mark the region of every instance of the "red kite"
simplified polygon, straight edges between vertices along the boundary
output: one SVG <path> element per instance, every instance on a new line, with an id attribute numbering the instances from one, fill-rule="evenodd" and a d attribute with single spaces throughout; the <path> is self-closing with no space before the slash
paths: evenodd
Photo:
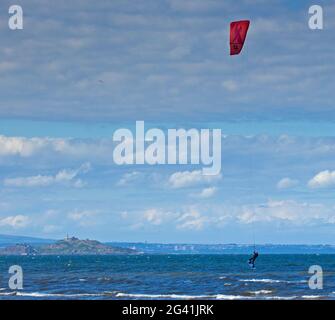
<path id="1" fill-rule="evenodd" d="M 250 21 L 246 20 L 242 20 L 244 21 L 240 21 L 232 22 L 230 25 L 230 55 L 236 55 L 240 53 L 243 47 L 246 38 L 250 23 Z"/>

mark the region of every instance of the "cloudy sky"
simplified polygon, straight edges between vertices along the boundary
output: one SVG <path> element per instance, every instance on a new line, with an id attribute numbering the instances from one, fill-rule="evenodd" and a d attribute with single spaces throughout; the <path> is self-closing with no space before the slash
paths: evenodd
<path id="1" fill-rule="evenodd" d="M 24 30 L 14 31 L 8 29 L 8 11 L 11 1 L 0 2 L 0 233 L 56 238 L 69 234 L 107 241 L 140 241 L 217 243 L 228 242 L 251 243 L 254 232 L 258 243 L 334 243 L 335 223 L 335 125 L 334 57 L 335 7 L 332 1 L 317 1 L 324 9 L 324 30 L 310 30 L 308 26 L 308 10 L 313 1 L 263 0 L 207 0 L 167 0 L 59 1 L 48 4 L 41 0 L 15 1 L 24 8 Z M 200 166 L 118 166 L 113 163 L 111 137 L 116 128 L 133 127 L 136 120 L 145 120 L 148 128 L 222 128 L 222 173 L 213 177 L 203 177 Z M 251 19 L 251 26 L 243 53 L 230 58 L 228 47 L 228 31 L 230 20 Z"/>

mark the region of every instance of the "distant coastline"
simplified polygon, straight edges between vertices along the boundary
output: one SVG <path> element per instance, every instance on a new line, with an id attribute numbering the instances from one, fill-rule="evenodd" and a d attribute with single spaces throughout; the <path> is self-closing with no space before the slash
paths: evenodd
<path id="1" fill-rule="evenodd" d="M 248 244 L 196 244 L 174 243 L 158 243 L 136 242 L 110 242 L 104 243 L 94 240 L 81 240 L 74 237 L 57 240 L 15 236 L 5 235 L 0 235 L 0 255 L 98 255 L 127 254 L 250 254 L 253 250 L 255 246 Z M 257 250 L 262 254 L 335 254 L 335 245 L 321 244 L 317 245 L 295 244 L 256 244 Z"/>

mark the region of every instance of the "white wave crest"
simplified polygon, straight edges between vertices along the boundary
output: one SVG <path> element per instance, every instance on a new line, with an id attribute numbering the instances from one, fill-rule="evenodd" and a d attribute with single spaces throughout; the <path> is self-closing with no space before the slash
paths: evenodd
<path id="1" fill-rule="evenodd" d="M 251 291 L 248 293 L 252 294 L 257 295 L 263 295 L 270 294 L 273 292 L 270 290 L 259 290 L 257 291 Z"/>
<path id="2" fill-rule="evenodd" d="M 138 298 L 157 299 L 165 299 L 163 298 L 172 299 L 186 299 L 184 300 L 190 299 L 188 300 L 195 299 L 211 299 L 209 298 L 215 299 L 217 295 L 188 295 L 168 294 L 140 294 L 122 293 L 118 293 L 117 292 L 116 297 L 133 298 Z"/>
<path id="3" fill-rule="evenodd" d="M 238 281 L 243 282 L 252 282 L 269 283 L 276 283 L 287 282 L 282 280 L 266 279 L 241 279 Z"/>
<path id="4" fill-rule="evenodd" d="M 309 299 L 313 300 L 323 298 L 323 296 L 315 295 L 305 295 L 301 297 L 304 299 Z"/>

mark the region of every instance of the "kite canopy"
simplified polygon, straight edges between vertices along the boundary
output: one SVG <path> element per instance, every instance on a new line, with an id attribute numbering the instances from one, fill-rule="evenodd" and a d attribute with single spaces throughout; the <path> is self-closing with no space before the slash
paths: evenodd
<path id="1" fill-rule="evenodd" d="M 242 20 L 244 21 L 239 21 L 231 22 L 230 27 L 230 55 L 236 55 L 240 53 L 243 47 L 246 38 L 250 23 L 250 21 L 246 20 Z"/>

